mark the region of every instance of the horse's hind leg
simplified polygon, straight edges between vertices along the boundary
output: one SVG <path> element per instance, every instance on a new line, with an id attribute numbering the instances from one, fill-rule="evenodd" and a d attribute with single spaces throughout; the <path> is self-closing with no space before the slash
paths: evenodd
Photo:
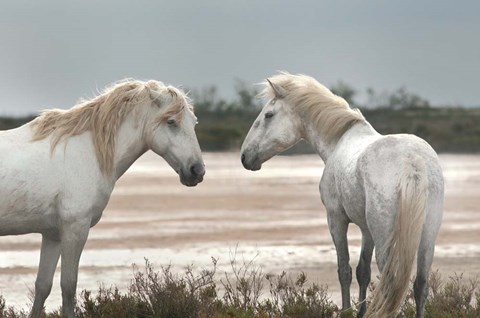
<path id="1" fill-rule="evenodd" d="M 81 254 L 88 236 L 90 225 L 90 221 L 84 222 L 76 222 L 66 225 L 62 225 L 61 248 L 61 278 L 62 300 L 62 312 L 63 316 L 68 318 L 75 317 L 74 313 L 75 305 L 75 296 L 77 284 L 79 263 Z"/>
<path id="2" fill-rule="evenodd" d="M 40 317 L 46 299 L 50 293 L 52 285 L 53 278 L 60 254 L 60 241 L 50 238 L 43 234 L 42 242 L 40 260 L 38 272 L 35 284 L 35 293 L 33 306 L 31 311 L 29 317 L 33 318 Z"/>
<path id="3" fill-rule="evenodd" d="M 414 296 L 416 304 L 416 317 L 420 318 L 424 317 L 424 307 L 425 303 L 428 293 L 428 277 L 432 263 L 433 259 L 434 249 L 434 245 L 432 244 L 425 246 L 427 244 L 423 244 L 423 238 L 418 251 L 417 262 L 417 275 L 414 284 Z"/>
<path id="4" fill-rule="evenodd" d="M 443 187 L 440 192 L 431 191 L 429 194 L 429 199 L 426 210 L 426 218 L 417 254 L 417 275 L 414 284 L 414 296 L 416 304 L 416 318 L 423 318 L 425 309 L 424 307 L 428 294 L 428 278 L 432 264 L 434 255 L 435 243 L 442 219 L 443 211 Z"/>
<path id="5" fill-rule="evenodd" d="M 414 296 L 416 304 L 416 317 L 420 318 L 424 317 L 424 308 L 428 292 L 428 277 L 432 264 L 434 255 L 435 241 L 439 229 L 442 216 L 442 212 L 434 213 L 438 211 L 443 211 L 442 208 L 443 200 L 438 200 L 438 205 L 440 206 L 433 205 L 433 207 L 427 208 L 427 216 L 417 254 L 417 275 L 414 284 Z"/>
<path id="6" fill-rule="evenodd" d="M 356 269 L 356 273 L 357 279 L 359 286 L 359 297 L 360 307 L 358 312 L 357 317 L 363 317 L 365 313 L 366 309 L 366 305 L 365 301 L 367 293 L 368 286 L 370 282 L 371 278 L 371 263 L 374 246 L 374 242 L 369 232 L 362 232 L 362 245 L 360 257 L 358 265 Z"/>

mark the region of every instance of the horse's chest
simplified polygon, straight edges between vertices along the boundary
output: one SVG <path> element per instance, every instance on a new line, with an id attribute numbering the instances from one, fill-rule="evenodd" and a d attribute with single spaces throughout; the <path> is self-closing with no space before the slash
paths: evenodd
<path id="1" fill-rule="evenodd" d="M 91 227 L 95 226 L 100 220 L 103 214 L 103 212 L 105 208 L 108 203 L 110 196 L 110 195 L 105 194 L 103 195 L 99 195 L 95 201 L 95 202 L 91 209 Z"/>
<path id="2" fill-rule="evenodd" d="M 99 211 L 97 211 L 93 213 L 92 217 L 91 224 L 90 226 L 92 227 L 96 225 L 100 220 L 103 214 L 103 210 Z"/>

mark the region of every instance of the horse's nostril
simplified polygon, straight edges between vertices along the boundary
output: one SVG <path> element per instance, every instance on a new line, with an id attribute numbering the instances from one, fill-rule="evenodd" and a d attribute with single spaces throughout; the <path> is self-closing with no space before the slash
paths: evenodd
<path id="1" fill-rule="evenodd" d="M 241 161 L 243 165 L 245 162 L 245 154 L 242 154 L 241 157 Z"/>
<path id="2" fill-rule="evenodd" d="M 193 176 L 196 176 L 197 174 L 195 165 L 193 165 L 190 167 L 190 171 Z"/>
<path id="3" fill-rule="evenodd" d="M 190 171 L 192 176 L 195 177 L 203 176 L 205 174 L 205 170 L 204 165 L 200 163 L 195 163 L 197 164 L 193 164 L 190 168 Z"/>

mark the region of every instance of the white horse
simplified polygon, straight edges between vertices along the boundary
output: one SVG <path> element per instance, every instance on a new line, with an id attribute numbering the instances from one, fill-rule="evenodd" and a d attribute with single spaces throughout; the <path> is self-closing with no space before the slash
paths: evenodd
<path id="1" fill-rule="evenodd" d="M 40 317 L 45 301 L 51 290 L 54 273 L 61 255 L 61 268 L 62 311 L 64 316 L 74 317 L 74 298 L 76 291 L 79 260 L 90 229 L 99 221 L 116 182 L 138 157 L 150 149 L 164 158 L 179 175 L 183 185 L 193 186 L 202 181 L 205 172 L 200 149 L 194 130 L 196 119 L 188 98 L 182 91 L 155 81 L 147 82 L 128 80 L 111 87 L 91 100 L 82 102 L 69 110 L 48 110 L 34 120 L 18 128 L 0 132 L 0 235 L 16 235 L 28 233 L 42 233 L 41 253 L 33 306 L 29 317 Z"/>
<path id="2" fill-rule="evenodd" d="M 321 198 L 326 208 L 329 228 L 337 251 L 338 273 L 341 288 L 343 309 L 350 308 L 350 286 L 352 278 L 347 239 L 348 224 L 353 222 L 360 227 L 362 234 L 361 254 L 356 273 L 360 289 L 359 296 L 360 302 L 359 317 L 364 316 L 366 308 L 365 300 L 370 277 L 370 265 L 374 246 L 378 268 L 382 274 L 373 296 L 372 304 L 366 313 L 367 317 L 395 317 L 406 293 L 415 257 L 417 255 L 417 274 L 414 286 L 417 317 L 423 317 L 425 300 L 428 292 L 427 279 L 432 262 L 436 237 L 442 220 L 444 187 L 442 173 L 436 153 L 425 141 L 413 135 L 404 134 L 383 136 L 376 132 L 358 110 L 352 110 L 344 99 L 335 95 L 311 77 L 281 73 L 266 81 L 262 95 L 269 100 L 252 126 L 242 146 L 241 160 L 245 168 L 258 171 L 264 162 L 303 139 L 310 143 L 324 161 L 325 166 L 320 185 Z"/>

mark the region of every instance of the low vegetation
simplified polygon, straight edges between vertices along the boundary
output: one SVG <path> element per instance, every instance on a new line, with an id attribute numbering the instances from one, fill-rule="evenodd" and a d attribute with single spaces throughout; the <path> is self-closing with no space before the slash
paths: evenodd
<path id="1" fill-rule="evenodd" d="M 213 263 L 210 269 L 203 269 L 198 272 L 189 267 L 181 274 L 177 274 L 168 266 L 156 271 L 152 264 L 147 261 L 143 269 L 136 269 L 128 291 L 120 292 L 116 286 L 108 287 L 100 286 L 96 293 L 85 290 L 80 293 L 76 313 L 78 318 L 147 318 L 187 318 L 191 317 L 206 318 L 299 318 L 356 317 L 356 310 L 341 311 L 329 297 L 327 287 L 308 281 L 306 275 L 301 273 L 294 278 L 284 272 L 278 275 L 263 274 L 261 268 L 252 262 L 238 263 L 233 259 L 230 273 L 225 273 L 220 279 L 216 279 L 217 275 L 216 260 L 212 259 Z M 426 318 L 471 318 L 480 317 L 480 293 L 478 280 L 466 279 L 461 275 L 455 275 L 443 280 L 438 272 L 433 272 L 429 279 L 430 291 L 426 306 Z M 27 317 L 27 313 L 6 306 L 4 298 L 0 296 L 0 318 Z M 415 317 L 415 305 L 412 292 L 408 294 L 398 317 Z M 45 314 L 45 317 L 54 318 L 61 317 L 59 310 Z"/>

